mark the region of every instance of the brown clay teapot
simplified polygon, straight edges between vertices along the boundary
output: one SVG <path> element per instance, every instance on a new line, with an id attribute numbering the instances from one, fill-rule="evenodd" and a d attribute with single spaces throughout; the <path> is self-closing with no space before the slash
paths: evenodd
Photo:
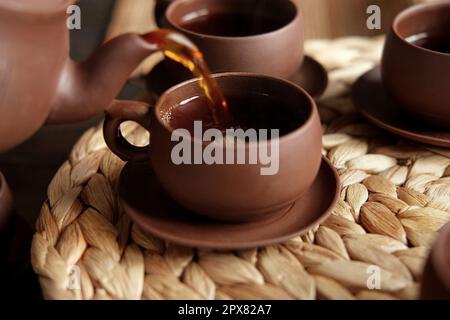
<path id="1" fill-rule="evenodd" d="M 64 123 L 80 121 L 102 113 L 107 108 L 126 81 L 129 75 L 145 57 L 156 51 L 157 47 L 136 34 L 127 34 L 116 38 L 106 43 L 87 60 L 81 63 L 74 63 L 69 56 L 69 31 L 66 25 L 67 17 L 66 10 L 76 0 L 1 0 L 0 5 L 0 152 L 7 150 L 24 141 L 46 123 Z"/>

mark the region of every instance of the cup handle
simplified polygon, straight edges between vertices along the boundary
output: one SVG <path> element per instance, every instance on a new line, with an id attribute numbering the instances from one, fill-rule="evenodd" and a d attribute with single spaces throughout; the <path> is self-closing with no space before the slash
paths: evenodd
<path id="1" fill-rule="evenodd" d="M 143 161 L 150 160 L 150 144 L 143 147 L 138 147 L 131 144 L 124 138 L 119 127 L 124 121 L 134 121 L 143 126 L 146 130 L 150 132 L 150 126 L 151 118 L 153 118 L 153 107 L 143 102 L 133 101 L 115 100 L 106 111 L 103 129 L 103 134 L 107 145 L 111 151 L 124 161 L 128 161 L 132 160 L 137 161 Z"/>

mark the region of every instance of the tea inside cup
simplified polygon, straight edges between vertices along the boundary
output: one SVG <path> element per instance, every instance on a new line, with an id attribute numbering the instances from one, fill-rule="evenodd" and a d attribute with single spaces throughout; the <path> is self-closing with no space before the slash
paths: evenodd
<path id="1" fill-rule="evenodd" d="M 254 36 L 275 31 L 284 27 L 294 20 L 296 13 L 290 5 L 285 0 L 279 1 L 275 5 L 273 1 L 257 0 L 244 1 L 238 0 L 221 0 L 217 1 L 191 1 L 187 4 L 191 6 L 187 10 L 180 5 L 172 17 L 170 21 L 181 28 L 190 32 L 212 36 L 233 37 L 243 37 Z M 181 15 L 177 16 L 180 11 Z"/>

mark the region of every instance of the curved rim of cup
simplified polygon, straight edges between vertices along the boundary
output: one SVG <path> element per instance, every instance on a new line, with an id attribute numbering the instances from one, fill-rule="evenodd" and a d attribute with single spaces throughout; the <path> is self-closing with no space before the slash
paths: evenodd
<path id="1" fill-rule="evenodd" d="M 314 130 L 314 115 L 318 114 L 316 103 L 306 90 L 291 81 L 275 77 L 262 74 L 245 72 L 227 72 L 223 73 L 211 74 L 214 79 L 226 77 L 249 77 L 257 79 L 262 79 L 270 81 L 275 81 L 291 87 L 301 93 L 308 100 L 309 112 L 307 117 L 298 128 L 284 135 L 280 136 L 278 140 L 280 144 L 294 140 L 300 137 L 309 131 Z M 185 86 L 191 85 L 198 82 L 200 78 L 194 78 L 176 85 L 164 92 L 159 99 L 154 109 L 155 118 L 161 126 L 170 132 L 175 131 L 169 125 L 158 116 L 161 105 L 167 96 L 171 94 L 175 91 Z M 198 140 L 189 135 L 188 139 L 193 142 L 200 143 L 207 145 L 211 143 L 206 141 Z M 258 141 L 254 142 L 246 142 L 245 147 L 246 149 L 257 146 L 261 142 Z"/>
<path id="2" fill-rule="evenodd" d="M 294 8 L 295 12 L 295 16 L 287 23 L 282 27 L 272 31 L 258 34 L 254 35 L 244 36 L 235 36 L 237 37 L 227 36 L 212 35 L 205 33 L 201 33 L 192 31 L 188 29 L 182 27 L 171 19 L 171 14 L 174 9 L 183 2 L 196 1 L 198 0 L 180 0 L 171 2 L 167 9 L 165 13 L 165 17 L 169 24 L 179 30 L 188 35 L 202 38 L 207 39 L 223 40 L 232 41 L 239 41 L 246 40 L 259 39 L 270 36 L 275 36 L 284 32 L 297 22 L 301 17 L 301 13 L 299 9 L 291 0 L 287 0 L 290 6 Z"/>
<path id="3" fill-rule="evenodd" d="M 441 230 L 432 250 L 432 254 L 431 258 L 434 269 L 445 288 L 450 292 L 450 276 L 449 272 L 450 258 L 450 252 L 448 247 L 450 244 L 450 222 L 448 222 Z"/>
<path id="4" fill-rule="evenodd" d="M 418 4 L 406 9 L 397 15 L 394 20 L 392 26 L 392 30 L 396 37 L 400 39 L 404 43 L 411 47 L 427 53 L 431 53 L 440 56 L 446 57 L 450 57 L 450 53 L 445 53 L 425 48 L 412 43 L 406 40 L 406 37 L 403 37 L 398 31 L 398 24 L 405 19 L 406 19 L 415 13 L 423 10 L 429 8 L 439 9 L 441 7 L 450 7 L 450 1 L 437 1 L 439 2 L 426 3 Z"/>

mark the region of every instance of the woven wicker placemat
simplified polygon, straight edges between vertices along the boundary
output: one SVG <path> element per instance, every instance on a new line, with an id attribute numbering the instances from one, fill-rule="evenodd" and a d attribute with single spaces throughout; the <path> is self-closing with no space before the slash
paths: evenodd
<path id="1" fill-rule="evenodd" d="M 123 214 L 117 202 L 116 187 L 118 176 L 124 163 L 108 150 L 103 139 L 101 126 L 88 130 L 76 144 L 69 158 L 58 171 L 48 188 L 48 197 L 38 218 L 31 253 L 34 270 L 38 274 L 44 298 L 54 299 L 316 299 L 414 299 L 418 297 L 422 270 L 432 242 L 437 232 L 450 217 L 450 150 L 417 145 L 386 134 L 366 122 L 355 112 L 348 95 L 350 86 L 358 76 L 378 63 L 383 39 L 345 38 L 332 41 L 308 41 L 306 51 L 322 62 L 329 71 L 330 85 L 319 103 L 324 132 L 323 153 L 338 168 L 343 187 L 340 200 L 331 217 L 321 226 L 283 244 L 263 248 L 233 252 L 216 252 L 186 248 L 171 244 L 144 233 Z M 144 144 L 149 138 L 139 126 L 129 123 L 122 128 L 128 139 L 136 144 Z M 369 290 L 378 284 L 379 278 L 382 290 Z"/>

